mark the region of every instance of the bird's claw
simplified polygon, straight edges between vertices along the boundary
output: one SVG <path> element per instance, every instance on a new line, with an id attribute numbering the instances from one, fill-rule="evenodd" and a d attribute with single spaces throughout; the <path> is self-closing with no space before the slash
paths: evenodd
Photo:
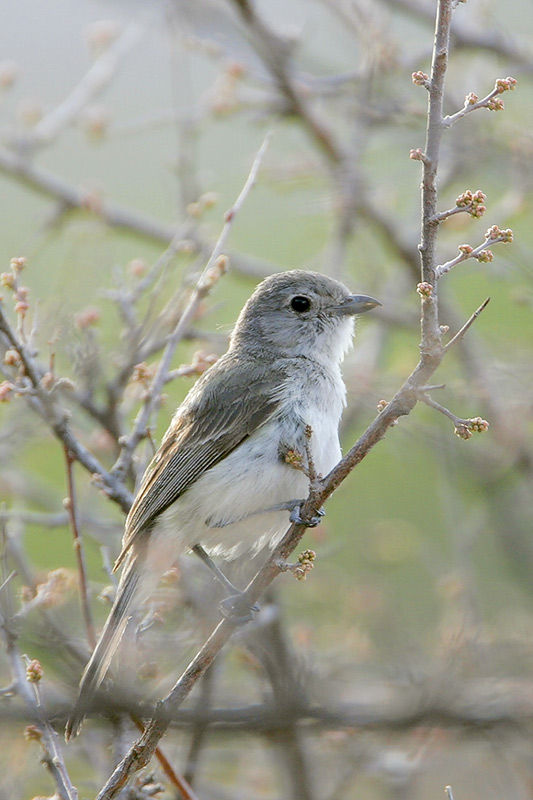
<path id="1" fill-rule="evenodd" d="M 238 626 L 243 625 L 253 620 L 256 614 L 260 609 L 257 603 L 251 604 L 245 591 L 237 594 L 231 595 L 225 598 L 221 601 L 219 606 L 221 612 L 225 618 L 229 619 Z"/>
<path id="2" fill-rule="evenodd" d="M 306 527 L 313 528 L 320 524 L 325 514 L 325 510 L 321 508 L 315 511 L 315 515 L 308 519 L 304 520 L 301 516 L 301 505 L 296 505 L 292 510 L 289 518 L 291 522 L 300 525 L 305 525 Z"/>

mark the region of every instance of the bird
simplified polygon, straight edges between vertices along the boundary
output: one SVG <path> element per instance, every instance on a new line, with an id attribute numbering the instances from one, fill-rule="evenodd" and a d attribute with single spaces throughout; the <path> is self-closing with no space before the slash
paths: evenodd
<path id="1" fill-rule="evenodd" d="M 196 382 L 175 413 L 159 447 L 144 474 L 125 523 L 122 548 L 113 569 L 122 569 L 115 599 L 101 635 L 81 677 L 77 700 L 66 726 L 66 740 L 75 736 L 105 675 L 131 617 L 152 592 L 161 576 L 183 551 L 193 550 L 209 561 L 212 555 L 232 559 L 277 545 L 310 489 L 309 471 L 305 467 L 308 453 L 318 474 L 326 475 L 340 459 L 339 426 L 346 394 L 340 366 L 352 342 L 355 317 L 382 304 L 368 295 L 351 294 L 344 284 L 324 274 L 296 269 L 271 275 L 260 282 L 240 312 L 230 337 L 228 350 Z M 304 467 L 296 470 L 287 456 L 296 452 Z"/>

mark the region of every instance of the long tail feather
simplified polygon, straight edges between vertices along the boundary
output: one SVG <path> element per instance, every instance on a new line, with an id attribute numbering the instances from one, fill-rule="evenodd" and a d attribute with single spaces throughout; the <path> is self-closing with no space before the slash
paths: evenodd
<path id="1" fill-rule="evenodd" d="M 109 668 L 114 654 L 119 644 L 131 615 L 130 610 L 133 598 L 137 590 L 140 576 L 137 566 L 137 558 L 131 558 L 124 571 L 121 578 L 114 603 L 99 640 L 81 677 L 78 698 L 66 726 L 65 737 L 67 741 L 78 734 L 84 719 L 93 699 Z"/>

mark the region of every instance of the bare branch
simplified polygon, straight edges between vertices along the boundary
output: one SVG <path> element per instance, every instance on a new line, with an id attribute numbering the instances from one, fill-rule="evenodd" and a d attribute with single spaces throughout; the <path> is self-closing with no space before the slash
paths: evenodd
<path id="1" fill-rule="evenodd" d="M 490 301 L 490 297 L 488 297 L 473 313 L 467 321 L 453 337 L 447 343 L 444 348 L 445 352 L 447 351 L 461 340 L 467 331 L 480 315 L 486 307 Z"/>
<path id="2" fill-rule="evenodd" d="M 93 475 L 97 476 L 108 497 L 118 503 L 123 510 L 127 512 L 131 506 L 132 498 L 131 494 L 115 476 L 108 472 L 93 454 L 79 442 L 72 432 L 69 422 L 68 412 L 59 404 L 53 386 L 50 391 L 44 386 L 42 380 L 44 373 L 36 364 L 26 345 L 21 341 L 11 326 L 0 303 L 0 332 L 12 348 L 18 352 L 28 380 L 31 393 L 31 400 L 35 400 L 33 407 L 46 422 L 54 434 L 64 445 L 73 456 Z M 23 387 L 17 387 L 17 393 Z"/>
<path id="3" fill-rule="evenodd" d="M 96 96 L 102 92 L 113 78 L 122 59 L 138 42 L 142 34 L 142 29 L 137 23 L 129 25 L 111 45 L 98 57 L 79 83 L 65 100 L 44 116 L 35 126 L 30 136 L 26 138 L 25 145 L 33 148 L 48 144 L 59 135 L 66 126 L 74 121 L 80 113 Z"/>
<path id="4" fill-rule="evenodd" d="M 124 476 L 129 468 L 134 450 L 138 444 L 145 436 L 150 418 L 159 400 L 160 394 L 166 382 L 172 359 L 176 348 L 193 319 L 199 304 L 208 294 L 214 285 L 225 272 L 227 259 L 222 253 L 234 220 L 240 210 L 256 180 L 260 165 L 273 133 L 268 133 L 257 153 L 246 181 L 234 204 L 225 214 L 225 220 L 222 230 L 205 267 L 178 322 L 169 337 L 143 405 L 135 421 L 132 431 L 123 443 L 120 455 L 112 469 L 112 475 Z"/>
<path id="5" fill-rule="evenodd" d="M 83 616 L 85 624 L 89 646 L 94 649 L 97 639 L 91 610 L 83 541 L 80 533 L 73 472 L 73 458 L 64 444 L 64 449 L 67 477 L 68 496 L 64 504 L 68 513 L 74 541 L 74 548 L 78 569 L 80 596 Z"/>

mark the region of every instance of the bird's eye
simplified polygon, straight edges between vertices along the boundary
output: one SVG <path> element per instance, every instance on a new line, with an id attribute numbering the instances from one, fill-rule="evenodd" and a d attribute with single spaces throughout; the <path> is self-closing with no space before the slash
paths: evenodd
<path id="1" fill-rule="evenodd" d="M 291 309 L 298 313 L 302 313 L 308 311 L 311 306 L 311 302 L 309 298 L 305 296 L 298 295 L 292 298 L 290 304 Z"/>

